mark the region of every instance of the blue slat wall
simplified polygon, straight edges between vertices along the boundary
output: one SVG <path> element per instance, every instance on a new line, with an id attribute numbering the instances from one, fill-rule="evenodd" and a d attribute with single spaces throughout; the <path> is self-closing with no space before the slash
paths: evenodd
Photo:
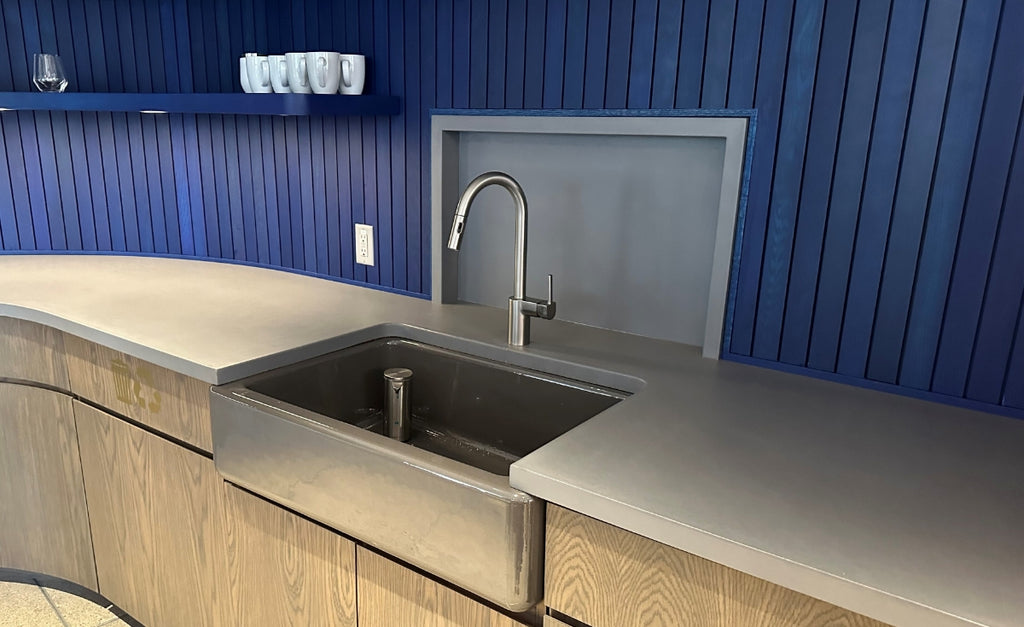
<path id="1" fill-rule="evenodd" d="M 231 259 L 294 269 L 426 296 L 429 292 L 429 108 L 755 108 L 758 114 L 747 210 L 724 357 L 906 392 L 1024 417 L 1024 161 L 1021 122 L 1024 99 L 1024 4 L 1013 0 L 382 0 L 13 0 L 0 3 L 0 90 L 28 90 L 30 53 L 44 49 L 62 54 L 74 89 L 86 91 L 236 91 L 237 56 L 247 50 L 340 49 L 370 56 L 369 91 L 402 96 L 404 114 L 389 118 L 280 118 L 251 116 L 0 112 L 0 246 L 6 250 L 128 251 Z M 354 264 L 351 225 L 357 221 L 376 226 L 378 264 L 370 268 Z"/>

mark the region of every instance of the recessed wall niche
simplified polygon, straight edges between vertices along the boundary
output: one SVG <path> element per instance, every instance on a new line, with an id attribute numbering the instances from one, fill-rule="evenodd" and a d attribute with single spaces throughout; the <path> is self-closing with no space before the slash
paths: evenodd
<path id="1" fill-rule="evenodd" d="M 645 116 L 527 115 L 453 115 L 445 113 L 432 116 L 433 293 L 435 302 L 470 302 L 504 308 L 512 291 L 513 269 L 514 213 L 509 193 L 497 187 L 484 189 L 474 201 L 459 254 L 447 250 L 446 244 L 459 194 L 476 175 L 491 170 L 507 172 L 522 184 L 528 200 L 527 294 L 538 297 L 546 295 L 546 274 L 554 274 L 559 319 L 700 346 L 705 356 L 717 358 L 720 351 L 745 160 L 748 117 Z"/>

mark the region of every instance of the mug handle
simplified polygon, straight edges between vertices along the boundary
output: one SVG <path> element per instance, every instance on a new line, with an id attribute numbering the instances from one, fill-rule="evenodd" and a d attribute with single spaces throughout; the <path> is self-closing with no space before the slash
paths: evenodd
<path id="1" fill-rule="evenodd" d="M 317 57 L 317 80 L 321 88 L 326 87 L 326 70 L 328 62 L 325 57 Z"/>
<path id="2" fill-rule="evenodd" d="M 304 56 L 299 58 L 299 65 L 301 68 L 299 71 L 300 80 L 299 82 L 299 86 L 304 87 L 308 85 L 309 83 L 307 72 L 307 66 L 306 61 Z"/>
<path id="3" fill-rule="evenodd" d="M 261 78 L 260 81 L 262 87 L 266 87 L 270 82 L 270 76 L 269 59 L 264 59 L 260 61 L 260 69 L 259 73 Z"/>
<path id="4" fill-rule="evenodd" d="M 342 81 L 346 87 L 352 87 L 351 72 L 351 68 L 352 62 L 348 59 L 342 59 Z"/>
<path id="5" fill-rule="evenodd" d="M 287 66 L 287 62 L 286 59 L 279 59 L 278 64 L 278 72 L 280 80 L 282 86 L 288 86 L 289 82 Z"/>

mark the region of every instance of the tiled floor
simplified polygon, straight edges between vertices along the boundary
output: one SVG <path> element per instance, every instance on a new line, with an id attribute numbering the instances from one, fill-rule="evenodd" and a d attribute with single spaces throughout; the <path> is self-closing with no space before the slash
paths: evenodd
<path id="1" fill-rule="evenodd" d="M 125 627 L 127 624 L 111 611 L 73 594 L 32 584 L 5 582 L 0 580 L 0 627 Z"/>

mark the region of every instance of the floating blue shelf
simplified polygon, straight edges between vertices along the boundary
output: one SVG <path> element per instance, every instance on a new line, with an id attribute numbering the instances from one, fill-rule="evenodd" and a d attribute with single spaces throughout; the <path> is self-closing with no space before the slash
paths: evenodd
<path id="1" fill-rule="evenodd" d="M 242 93 L 93 93 L 71 92 L 65 93 L 1 92 L 0 97 L 0 110 L 33 110 L 123 112 L 302 116 L 319 115 L 351 116 L 394 115 L 400 113 L 399 97 L 383 95 L 250 94 Z"/>

